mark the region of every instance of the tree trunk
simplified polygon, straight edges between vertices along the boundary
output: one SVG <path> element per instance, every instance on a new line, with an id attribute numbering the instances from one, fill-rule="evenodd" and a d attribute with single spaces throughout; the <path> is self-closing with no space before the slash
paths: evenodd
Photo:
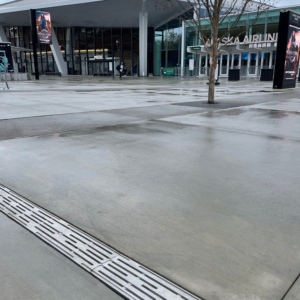
<path id="1" fill-rule="evenodd" d="M 215 103 L 214 98 L 215 100 L 215 75 L 218 62 L 218 47 L 217 42 L 216 40 L 212 46 L 212 57 L 210 69 L 209 80 L 209 86 L 208 99 L 208 103 L 211 104 Z"/>
<path id="2" fill-rule="evenodd" d="M 208 99 L 208 103 L 210 104 L 214 104 L 215 90 L 215 76 L 216 68 L 214 67 L 214 63 L 212 62 L 210 67 L 209 80 L 209 84 Z"/>
<path id="3" fill-rule="evenodd" d="M 212 25 L 213 38 L 212 41 L 212 50 L 211 63 L 210 70 L 209 83 L 208 102 L 209 104 L 213 104 L 216 102 L 214 101 L 215 95 L 215 74 L 218 62 L 218 40 L 219 20 L 219 15 L 217 14 Z M 215 0 L 215 7 L 216 5 L 217 7 L 217 1 Z M 215 12 L 216 10 L 216 6 L 215 8 Z"/>

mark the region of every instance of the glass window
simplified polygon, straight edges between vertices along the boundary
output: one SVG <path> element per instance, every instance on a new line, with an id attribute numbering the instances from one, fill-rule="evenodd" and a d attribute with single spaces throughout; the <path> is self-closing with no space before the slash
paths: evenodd
<path id="1" fill-rule="evenodd" d="M 133 49 L 134 51 L 138 51 L 139 49 L 139 30 L 138 28 L 134 28 L 132 29 L 133 45 Z"/>
<path id="2" fill-rule="evenodd" d="M 94 32 L 94 28 L 88 28 L 86 29 L 87 37 L 87 45 L 88 57 L 94 57 L 95 55 L 95 43 Z"/>
<path id="3" fill-rule="evenodd" d="M 73 57 L 74 65 L 73 74 L 75 75 L 79 75 L 80 73 L 80 66 L 81 64 L 79 52 L 79 44 L 80 28 L 74 27 L 72 29 L 72 42 L 74 55 Z"/>
<path id="4" fill-rule="evenodd" d="M 206 65 L 206 55 L 202 55 L 200 61 L 200 65 L 201 67 L 205 67 Z"/>
<path id="5" fill-rule="evenodd" d="M 132 47 L 131 43 L 126 43 L 124 44 L 123 42 L 123 59 L 125 60 L 132 59 L 132 49 L 131 45 Z"/>
<path id="6" fill-rule="evenodd" d="M 272 56 L 273 54 L 272 63 L 272 67 L 276 66 L 275 65 L 276 57 L 276 51 L 273 51 Z"/>
<path id="7" fill-rule="evenodd" d="M 102 28 L 96 28 L 95 31 L 95 39 L 96 37 L 95 41 L 96 55 L 103 55 L 104 58 L 103 47 L 103 39 Z"/>
<path id="8" fill-rule="evenodd" d="M 233 66 L 235 67 L 239 66 L 240 62 L 240 54 L 234 54 L 233 59 Z"/>
<path id="9" fill-rule="evenodd" d="M 278 27 L 279 23 L 273 23 L 271 24 L 267 24 L 267 33 L 270 34 L 278 33 Z"/>
<path id="10" fill-rule="evenodd" d="M 266 31 L 265 25 L 266 23 L 266 13 L 262 13 L 258 18 L 255 22 L 255 20 L 257 16 L 255 15 L 250 14 L 249 17 L 249 21 L 251 27 L 252 24 L 251 33 L 253 35 L 260 35 L 260 34 L 264 35 Z"/>
<path id="11" fill-rule="evenodd" d="M 163 50 L 167 50 L 168 48 L 167 49 L 168 45 L 168 30 L 164 30 L 163 33 L 162 48 Z"/>
<path id="12" fill-rule="evenodd" d="M 128 43 L 132 44 L 131 43 L 131 28 L 123 28 L 122 31 L 122 40 L 123 44 Z"/>
<path id="13" fill-rule="evenodd" d="M 179 50 L 181 39 L 181 28 L 176 28 L 169 30 L 168 39 L 168 50 L 174 49 Z"/>
<path id="14" fill-rule="evenodd" d="M 228 59 L 228 55 L 226 54 L 224 55 L 222 55 L 222 66 L 225 67 L 227 66 Z"/>
<path id="15" fill-rule="evenodd" d="M 110 27 L 108 30 L 108 28 L 104 28 L 103 31 L 104 44 L 107 45 L 111 45 L 111 31 Z"/>
<path id="16" fill-rule="evenodd" d="M 168 53 L 168 59 L 167 66 L 170 67 L 176 67 L 179 63 L 178 50 L 169 50 Z"/>
<path id="17" fill-rule="evenodd" d="M 269 68 L 270 63 L 271 53 L 269 52 L 267 52 L 263 54 L 263 68 Z"/>
<path id="18" fill-rule="evenodd" d="M 257 58 L 257 53 L 251 53 L 250 56 L 250 67 L 252 67 L 256 66 Z"/>
<path id="19" fill-rule="evenodd" d="M 19 27 L 18 31 L 19 33 L 19 39 L 20 47 L 24 47 L 24 40 L 23 27 Z"/>
<path id="20" fill-rule="evenodd" d="M 279 23 L 280 10 L 271 10 L 267 12 L 267 22 L 268 26 L 270 24 L 278 23 L 277 24 Z"/>
<path id="21" fill-rule="evenodd" d="M 241 66 L 243 67 L 247 66 L 248 62 L 248 58 L 249 54 L 248 52 L 244 52 L 242 53 L 241 62 Z"/>
<path id="22" fill-rule="evenodd" d="M 109 28 L 104 28 L 103 31 L 104 48 L 104 50 L 105 58 L 112 57 L 112 51 L 111 34 L 111 29 Z"/>
<path id="23" fill-rule="evenodd" d="M 162 53 L 162 31 L 155 31 L 155 52 L 154 75 L 160 75 L 160 69 L 162 66 L 162 61 L 161 57 Z"/>
<path id="24" fill-rule="evenodd" d="M 58 41 L 64 42 L 63 41 L 65 40 L 64 33 L 64 28 L 57 28 L 57 37 Z"/>
<path id="25" fill-rule="evenodd" d="M 66 47 L 65 51 L 66 61 L 71 62 L 73 61 L 72 46 L 71 29 L 72 28 L 66 28 L 65 34 L 66 38 Z"/>

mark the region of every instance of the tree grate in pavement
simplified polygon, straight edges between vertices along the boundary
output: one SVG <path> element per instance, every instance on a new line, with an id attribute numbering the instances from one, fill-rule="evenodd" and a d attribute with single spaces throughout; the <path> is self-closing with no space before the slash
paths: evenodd
<path id="1" fill-rule="evenodd" d="M 148 300 L 199 300 L 201 299 L 193 295 L 159 275 L 116 251 L 98 240 L 31 202 L 0 184 L 0 211 L 24 227 L 73 261 L 81 267 L 127 299 Z"/>
<path id="2" fill-rule="evenodd" d="M 180 106 L 199 107 L 215 109 L 227 109 L 232 108 L 246 106 L 253 105 L 256 103 L 244 102 L 216 102 L 213 104 L 208 104 L 207 101 L 192 101 L 194 102 L 175 103 L 171 105 L 175 105 Z"/>

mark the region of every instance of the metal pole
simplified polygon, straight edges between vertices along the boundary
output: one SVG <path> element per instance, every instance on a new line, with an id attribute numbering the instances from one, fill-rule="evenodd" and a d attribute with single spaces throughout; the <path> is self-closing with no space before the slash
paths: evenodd
<path id="1" fill-rule="evenodd" d="M 4 62 L 5 70 L 5 81 L 7 88 L 8 90 L 9 88 L 7 80 L 7 74 L 8 68 L 7 59 L 6 57 Z"/>
<path id="2" fill-rule="evenodd" d="M 36 10 L 30 10 L 31 26 L 32 38 L 33 52 L 34 60 L 35 72 L 35 76 L 36 80 L 39 80 L 38 61 L 37 58 L 37 46 L 36 48 L 37 40 L 37 36 L 36 19 Z"/>

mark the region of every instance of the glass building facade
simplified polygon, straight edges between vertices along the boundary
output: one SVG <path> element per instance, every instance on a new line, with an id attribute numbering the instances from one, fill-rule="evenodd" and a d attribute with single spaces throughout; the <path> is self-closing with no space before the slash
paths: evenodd
<path id="1" fill-rule="evenodd" d="M 194 66 L 201 72 L 201 68 L 209 68 L 210 64 L 210 56 L 204 51 L 188 51 L 188 50 L 200 48 L 203 44 L 195 33 L 197 29 L 189 27 L 187 22 L 185 22 L 186 26 L 182 26 L 182 22 L 176 20 L 172 20 L 159 28 L 155 29 L 155 75 L 160 75 L 160 67 L 189 67 L 190 60 L 194 60 Z M 219 69 L 220 75 L 227 76 L 229 68 L 247 68 L 247 75 L 257 75 L 258 68 L 274 68 L 276 55 L 275 47 L 269 49 L 262 43 L 251 49 L 243 51 L 234 51 L 234 47 L 226 53 L 226 50 L 219 53 Z M 276 9 L 271 9 L 261 14 L 258 18 L 253 26 L 245 33 L 245 24 L 252 24 L 257 17 L 256 13 L 245 13 L 242 17 L 239 23 L 230 33 L 229 37 L 239 37 L 240 43 L 243 43 L 245 36 L 261 35 L 270 34 L 272 35 L 278 33 L 280 11 L 285 10 L 289 8 L 280 8 Z M 219 29 L 219 38 L 227 31 L 228 24 L 232 21 L 229 16 Z M 202 24 L 208 28 L 210 24 L 207 19 L 203 19 Z M 300 13 L 300 6 L 290 8 L 291 10 Z M 209 37 L 210 33 L 208 30 L 207 34 Z M 205 16 L 205 12 L 201 15 Z M 182 30 L 185 30 L 184 35 Z"/>
<path id="2" fill-rule="evenodd" d="M 93 74 L 112 75 L 114 70 L 112 66 L 119 63 L 122 59 L 127 66 L 127 76 L 138 75 L 139 69 L 139 28 L 105 28 L 83 27 L 65 27 L 63 28 L 54 28 L 61 51 L 64 58 L 67 63 L 69 75 L 95 75 Z M 8 40 L 13 46 L 25 48 L 24 51 L 14 52 L 14 61 L 17 63 L 19 72 L 34 72 L 34 67 L 32 50 L 32 43 L 30 27 L 5 27 L 6 36 Z M 58 72 L 57 67 L 51 49 L 49 45 L 37 44 L 38 64 L 38 68 L 41 75 L 47 72 Z M 148 30 L 148 72 L 153 74 L 154 68 L 154 29 L 150 27 Z"/>
<path id="3" fill-rule="evenodd" d="M 127 76 L 139 75 L 139 28 L 109 28 L 87 27 L 60 27 L 54 28 L 63 57 L 67 63 L 69 75 L 112 75 L 114 66 L 123 60 L 127 66 Z M 183 26 L 182 22 L 177 19 L 168 22 L 158 28 L 148 28 L 148 72 L 160 76 L 162 67 L 186 67 L 190 66 L 190 60 L 194 60 L 195 68 L 209 68 L 210 59 L 208 54 L 203 51 L 192 51 L 194 47 L 203 45 L 191 27 L 187 26 L 188 22 Z M 233 46 L 230 51 L 220 52 L 219 56 L 220 74 L 226 76 L 229 68 L 248 68 L 248 73 L 255 75 L 258 67 L 275 67 L 276 48 L 272 47 L 268 49 L 259 44 L 256 48 L 236 51 Z M 244 32 L 245 24 L 251 24 L 256 17 L 256 13 L 245 13 L 242 17 L 239 24 L 231 31 L 230 36 L 238 36 L 241 44 L 246 36 L 273 34 L 278 33 L 278 27 L 280 11 L 287 8 L 272 9 L 261 14 L 258 19 L 248 32 Z M 23 48 L 22 51 L 14 52 L 14 61 L 17 65 L 19 72 L 34 72 L 34 68 L 30 27 L 5 27 L 5 31 L 8 41 L 14 46 Z M 37 46 L 38 56 L 38 69 L 41 74 L 58 71 L 50 46 L 41 44 Z M 219 36 L 223 35 L 227 28 L 230 21 L 230 16 L 219 30 Z M 300 6 L 289 8 L 296 12 L 300 13 Z M 194 12 L 190 11 L 186 18 L 192 18 Z M 205 17 L 205 11 L 200 13 Z M 204 18 L 204 23 L 209 21 Z"/>

